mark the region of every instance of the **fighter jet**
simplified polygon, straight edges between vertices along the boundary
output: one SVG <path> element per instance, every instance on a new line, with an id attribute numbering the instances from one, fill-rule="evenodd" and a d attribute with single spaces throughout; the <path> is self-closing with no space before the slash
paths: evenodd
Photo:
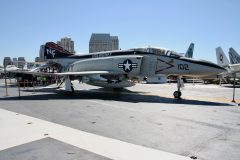
<path id="1" fill-rule="evenodd" d="M 230 64 L 229 61 L 226 56 L 221 47 L 217 47 L 216 49 L 216 53 L 217 61 L 218 65 L 219 65 L 225 68 L 227 71 L 220 74 L 223 80 L 224 79 L 226 78 L 224 77 L 228 77 L 233 78 L 233 98 L 232 102 L 235 102 L 235 86 L 236 78 L 240 78 L 240 63 L 236 64 Z M 231 47 L 230 50 L 231 52 Z"/>
<path id="2" fill-rule="evenodd" d="M 233 48 L 229 48 L 229 52 L 227 53 L 229 53 L 229 57 L 231 64 L 239 64 L 240 62 L 240 56 Z"/>
<path id="3" fill-rule="evenodd" d="M 230 64 L 229 61 L 226 56 L 221 47 L 217 47 L 216 49 L 216 53 L 217 61 L 218 65 L 226 69 L 226 72 L 221 73 L 220 76 L 221 79 L 228 83 L 230 80 L 230 78 L 233 79 L 234 83 L 236 78 L 240 78 L 240 63 L 236 64 Z M 231 52 L 231 49 L 230 50 Z"/>
<path id="4" fill-rule="evenodd" d="M 71 80 L 77 79 L 88 84 L 102 87 L 119 88 L 130 87 L 141 81 L 148 76 L 152 77 L 158 74 L 169 74 L 179 76 L 199 77 L 219 73 L 225 72 L 225 69 L 211 62 L 183 57 L 171 50 L 159 48 L 155 52 L 137 48 L 126 50 L 109 51 L 80 55 L 72 55 L 56 44 L 52 42 L 48 42 L 45 46 L 45 56 L 47 60 L 47 64 L 55 66 L 55 70 L 53 73 L 27 72 L 31 74 L 42 75 L 55 75 L 64 77 L 65 86 L 65 90 L 70 92 L 74 91 Z M 180 80 L 177 85 L 178 90 L 174 92 L 174 98 L 181 98 L 180 84 L 181 86 Z"/>
<path id="5" fill-rule="evenodd" d="M 7 65 L 5 69 L 7 73 L 8 72 L 15 71 L 19 70 L 19 68 L 14 65 Z M 0 68 L 0 73 L 4 73 L 4 71 L 5 73 L 4 68 Z"/>
<path id="6" fill-rule="evenodd" d="M 216 49 L 216 53 L 217 61 L 218 65 L 225 68 L 226 70 L 227 68 L 227 73 L 229 74 L 233 74 L 240 73 L 240 63 L 236 63 L 238 64 L 234 63 L 237 62 L 237 58 L 236 61 L 232 64 L 230 64 L 229 61 L 226 56 L 221 47 L 217 47 Z M 230 52 L 232 56 L 233 55 L 231 51 L 233 50 L 230 47 L 229 54 Z"/>

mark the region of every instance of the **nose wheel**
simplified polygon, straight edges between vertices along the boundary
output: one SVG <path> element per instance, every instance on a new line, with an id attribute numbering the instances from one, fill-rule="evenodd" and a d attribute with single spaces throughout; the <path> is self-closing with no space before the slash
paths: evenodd
<path id="1" fill-rule="evenodd" d="M 75 92 L 74 88 L 75 87 L 71 86 L 71 93 L 74 94 Z"/>
<path id="2" fill-rule="evenodd" d="M 174 98 L 180 99 L 182 94 L 181 91 L 175 91 L 173 94 Z"/>
<path id="3" fill-rule="evenodd" d="M 177 88 L 178 90 L 173 93 L 174 98 L 180 99 L 182 94 L 180 90 L 182 89 L 180 88 L 185 86 L 184 85 L 182 81 L 181 82 L 181 77 L 180 75 L 177 79 Z"/>

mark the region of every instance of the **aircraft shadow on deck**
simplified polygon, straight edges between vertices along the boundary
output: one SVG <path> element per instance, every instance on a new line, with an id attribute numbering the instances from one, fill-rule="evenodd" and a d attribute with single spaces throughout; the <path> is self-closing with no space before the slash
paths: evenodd
<path id="1" fill-rule="evenodd" d="M 89 99 L 95 99 L 113 101 L 117 101 L 133 103 L 138 103 L 142 102 L 147 103 L 156 103 L 177 104 L 202 105 L 215 106 L 233 106 L 229 103 L 222 103 L 206 101 L 199 100 L 183 99 L 177 99 L 152 95 L 145 95 L 140 93 L 148 93 L 146 92 L 134 92 L 127 89 L 124 89 L 115 91 L 107 89 L 99 88 L 100 89 L 82 90 L 77 90 L 76 89 L 75 94 L 69 94 L 66 92 L 62 90 L 56 90 L 56 88 L 40 88 L 42 89 L 37 89 L 35 90 L 36 94 L 26 95 L 24 95 L 20 97 L 16 96 L 12 97 L 4 97 L 0 98 L 0 100 L 59 100 L 69 100 L 73 99 L 79 100 L 84 99 L 82 100 Z M 35 91 L 31 90 L 25 90 L 20 92 L 29 92 L 33 93 Z"/>
<path id="2" fill-rule="evenodd" d="M 234 88 L 234 86 L 232 85 L 224 85 L 221 87 L 230 88 Z M 240 88 L 240 85 L 236 85 L 235 88 Z"/>

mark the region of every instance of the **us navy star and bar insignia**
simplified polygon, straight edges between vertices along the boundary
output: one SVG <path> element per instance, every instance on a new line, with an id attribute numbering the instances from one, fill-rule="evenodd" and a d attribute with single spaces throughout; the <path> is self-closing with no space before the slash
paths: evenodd
<path id="1" fill-rule="evenodd" d="M 138 64 L 137 63 L 133 63 L 130 59 L 126 59 L 126 61 L 125 59 L 123 63 L 119 63 L 118 66 L 119 68 L 123 68 L 124 71 L 129 73 L 130 72 L 131 72 L 133 68 L 137 68 L 138 66 Z"/>

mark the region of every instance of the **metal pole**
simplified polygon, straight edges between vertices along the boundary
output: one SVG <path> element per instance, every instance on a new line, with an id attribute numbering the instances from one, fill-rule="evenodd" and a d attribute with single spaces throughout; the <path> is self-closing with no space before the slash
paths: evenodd
<path id="1" fill-rule="evenodd" d="M 233 88 L 233 98 L 232 102 L 236 103 L 235 102 L 235 83 L 236 75 L 234 75 L 234 79 Z"/>
<path id="2" fill-rule="evenodd" d="M 33 87 L 34 93 L 32 94 L 35 94 L 35 81 L 31 82 L 33 83 Z"/>
<path id="3" fill-rule="evenodd" d="M 7 81 L 6 78 L 6 64 L 4 67 L 4 72 L 5 76 L 4 74 L 5 80 L 5 84 L 6 92 L 6 96 L 8 96 Z"/>
<path id="4" fill-rule="evenodd" d="M 26 81 L 27 85 L 27 90 L 29 90 L 29 81 L 28 80 Z"/>
<path id="5" fill-rule="evenodd" d="M 18 86 L 19 96 L 20 99 L 20 82 L 18 82 Z"/>

